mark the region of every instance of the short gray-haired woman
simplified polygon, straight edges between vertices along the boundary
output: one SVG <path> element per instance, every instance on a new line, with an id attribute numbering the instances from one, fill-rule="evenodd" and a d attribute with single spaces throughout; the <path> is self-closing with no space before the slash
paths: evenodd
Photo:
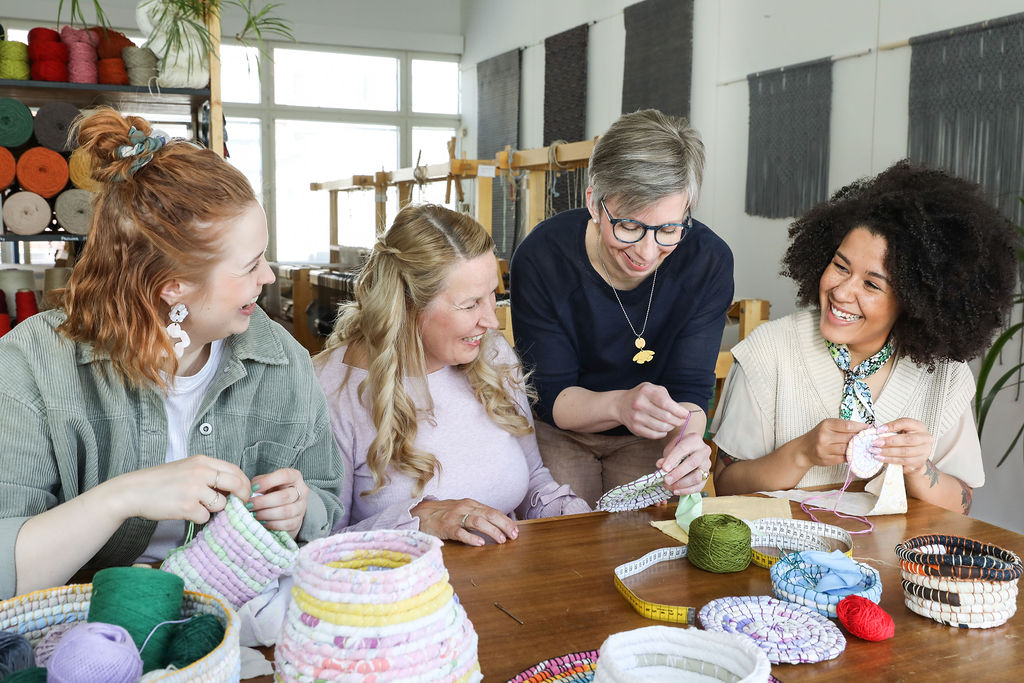
<path id="1" fill-rule="evenodd" d="M 698 199 L 704 166 L 704 148 L 697 132 L 684 120 L 650 109 L 621 116 L 597 142 L 590 160 L 586 208 L 566 211 L 539 224 L 516 250 L 511 265 L 511 305 L 516 347 L 532 374 L 539 395 L 537 436 L 544 462 L 557 480 L 570 484 L 576 493 L 592 504 L 605 491 L 660 468 L 665 472 L 665 486 L 679 496 L 702 490 L 710 465 L 709 450 L 702 440 L 726 311 L 733 298 L 733 258 L 727 244 L 690 214 Z"/>

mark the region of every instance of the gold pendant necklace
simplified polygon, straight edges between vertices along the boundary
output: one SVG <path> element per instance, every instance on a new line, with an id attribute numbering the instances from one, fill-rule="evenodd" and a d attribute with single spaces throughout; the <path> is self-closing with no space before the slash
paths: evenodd
<path id="1" fill-rule="evenodd" d="M 655 269 L 648 303 L 641 331 L 637 332 L 632 324 L 616 289 L 611 283 L 611 278 L 600 251 L 600 228 L 598 227 L 597 241 L 595 245 L 600 263 L 615 297 L 632 332 L 636 338 L 634 344 L 638 351 L 632 358 L 633 362 L 641 365 L 652 360 L 655 354 L 654 350 L 645 348 L 647 343 L 643 337 L 648 320 L 657 277 L 657 269 Z"/>

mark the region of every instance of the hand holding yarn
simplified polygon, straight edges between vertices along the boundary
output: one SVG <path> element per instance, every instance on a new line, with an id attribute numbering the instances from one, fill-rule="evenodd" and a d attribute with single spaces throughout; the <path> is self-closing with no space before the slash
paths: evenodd
<path id="1" fill-rule="evenodd" d="M 689 412 L 685 407 L 674 401 L 665 387 L 647 382 L 643 382 L 635 387 L 622 393 L 617 402 L 616 408 L 619 422 L 638 437 L 650 439 L 662 439 L 674 429 L 678 427 L 687 419 Z"/>
<path id="2" fill-rule="evenodd" d="M 300 471 L 290 468 L 282 468 L 270 473 L 256 476 L 252 480 L 252 491 L 261 494 L 253 497 L 250 503 L 253 514 L 267 529 L 287 532 L 293 538 L 297 537 L 306 513 L 310 489 L 306 484 Z"/>
<path id="3" fill-rule="evenodd" d="M 137 517 L 158 521 L 171 520 L 184 520 L 205 524 L 214 513 L 224 509 L 227 495 L 233 493 L 245 501 L 249 500 L 250 486 L 248 478 L 237 465 L 203 455 L 195 455 L 185 459 L 135 471 L 113 478 L 103 485 L 118 486 L 119 492 L 112 498 L 124 506 L 122 513 L 124 518 Z"/>
<path id="4" fill-rule="evenodd" d="M 467 498 L 458 500 L 423 500 L 410 510 L 411 514 L 420 518 L 420 530 L 444 540 L 456 540 L 471 546 L 480 546 L 485 544 L 485 540 L 479 534 L 487 535 L 499 544 L 518 537 L 518 529 L 514 521 L 498 510 Z"/>
<path id="5" fill-rule="evenodd" d="M 871 425 L 854 421 L 835 418 L 829 418 L 821 421 L 818 425 L 801 437 L 804 442 L 801 455 L 802 461 L 800 465 L 808 469 L 813 466 L 832 466 L 846 463 L 846 451 L 850 440 L 855 434 Z"/>
<path id="6" fill-rule="evenodd" d="M 685 495 L 698 492 L 703 489 L 711 467 L 710 459 L 711 449 L 697 433 L 688 433 L 667 446 L 662 457 L 656 464 L 665 473 L 665 486 L 676 495 Z"/>
<path id="7" fill-rule="evenodd" d="M 923 469 L 931 454 L 934 440 L 924 423 L 914 419 L 904 417 L 880 426 L 879 431 L 885 430 L 889 433 L 886 437 L 877 457 L 882 463 L 897 465 L 902 465 L 906 474 L 911 474 Z"/>

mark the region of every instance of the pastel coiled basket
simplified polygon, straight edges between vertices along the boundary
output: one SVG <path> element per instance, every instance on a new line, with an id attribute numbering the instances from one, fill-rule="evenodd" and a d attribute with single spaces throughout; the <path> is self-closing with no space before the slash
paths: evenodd
<path id="1" fill-rule="evenodd" d="M 60 624 L 86 622 L 92 595 L 92 584 L 74 584 L 25 594 L 0 603 L 0 629 L 23 635 L 35 647 L 51 628 Z M 165 683 L 228 683 L 240 679 L 239 618 L 236 612 L 214 597 L 191 591 L 185 591 L 182 606 L 182 619 L 199 614 L 211 614 L 218 618 L 225 629 L 224 639 L 210 653 L 186 667 L 147 678 L 147 682 L 158 681 Z"/>
<path id="2" fill-rule="evenodd" d="M 312 542 L 300 549 L 294 572 L 292 598 L 275 652 L 275 680 L 280 683 L 335 682 L 384 683 L 390 681 L 436 681 L 450 683 L 482 680 L 477 655 L 477 635 L 452 588 L 442 558 L 440 539 L 414 530 L 375 530 L 337 534 Z"/>

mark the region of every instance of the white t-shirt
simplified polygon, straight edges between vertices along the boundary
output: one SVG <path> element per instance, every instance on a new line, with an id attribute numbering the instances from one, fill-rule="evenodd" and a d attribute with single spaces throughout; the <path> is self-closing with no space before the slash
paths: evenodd
<path id="1" fill-rule="evenodd" d="M 188 436 L 201 404 L 220 364 L 224 340 L 215 340 L 211 345 L 209 358 L 196 375 L 168 377 L 164 375 L 164 380 L 174 380 L 164 400 L 168 424 L 168 441 L 165 462 L 169 463 L 189 457 L 188 446 Z M 153 562 L 162 561 L 170 550 L 182 544 L 186 533 L 187 522 L 182 520 L 160 521 L 144 553 L 138 558 L 137 562 Z"/>

